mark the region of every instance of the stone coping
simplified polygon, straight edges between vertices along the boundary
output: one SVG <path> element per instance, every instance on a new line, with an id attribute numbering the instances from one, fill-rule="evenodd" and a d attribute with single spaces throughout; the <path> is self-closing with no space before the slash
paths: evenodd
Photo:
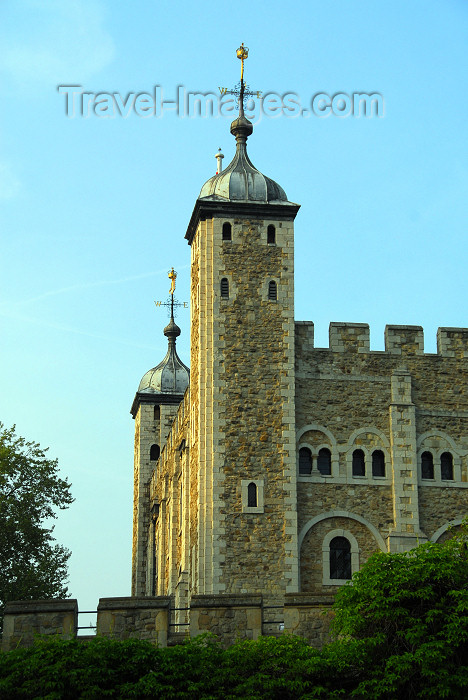
<path id="1" fill-rule="evenodd" d="M 328 607 L 332 606 L 336 596 L 330 595 L 315 595 L 305 592 L 307 593 L 289 593 L 285 594 L 284 603 L 285 607 L 289 606 Z"/>
<path id="2" fill-rule="evenodd" d="M 151 597 L 142 596 L 134 597 L 127 597 L 99 598 L 98 612 L 105 610 L 123 610 L 138 609 L 165 608 L 169 607 L 170 601 L 170 597 L 163 596 Z"/>
<path id="3" fill-rule="evenodd" d="M 78 613 L 78 603 L 77 599 L 41 599 L 37 600 L 17 601 L 10 601 L 5 604 L 4 615 L 13 614 L 31 614 L 46 613 L 69 612 Z"/>
<path id="4" fill-rule="evenodd" d="M 191 600 L 190 609 L 199 608 L 219 608 L 242 607 L 261 607 L 262 603 L 262 596 L 253 594 L 216 594 L 214 595 L 192 595 Z"/>

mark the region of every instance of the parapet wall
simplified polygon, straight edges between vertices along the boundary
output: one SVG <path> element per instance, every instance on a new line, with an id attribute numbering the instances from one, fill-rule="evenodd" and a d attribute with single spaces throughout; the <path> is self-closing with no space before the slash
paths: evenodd
<path id="1" fill-rule="evenodd" d="M 369 324 L 332 322 L 329 327 L 329 350 L 335 352 L 366 353 L 370 352 L 370 331 Z M 385 329 L 385 352 L 392 355 L 424 355 L 424 332 L 422 326 L 400 325 L 387 325 Z M 468 328 L 440 327 L 437 332 L 437 355 L 459 359 L 468 358 Z M 296 336 L 303 346 L 314 349 L 314 322 L 295 322 L 296 330 Z"/>
<path id="2" fill-rule="evenodd" d="M 221 595 L 194 595 L 188 608 L 190 621 L 187 625 L 180 626 L 175 622 L 177 610 L 172 599 L 164 596 L 142 597 L 100 598 L 97 614 L 97 634 L 118 640 L 133 638 L 146 640 L 163 647 L 179 642 L 188 636 L 194 637 L 204 632 L 210 632 L 216 635 L 225 648 L 241 639 L 255 640 L 261 635 L 288 633 L 303 636 L 317 649 L 330 640 L 329 628 L 333 598 L 329 596 L 314 596 L 297 594 L 285 597 L 284 606 L 277 611 L 278 618 L 275 630 L 271 630 L 262 595 Z M 3 652 L 22 646 L 31 646 L 37 636 L 48 635 L 68 639 L 77 636 L 78 605 L 76 600 L 13 601 L 5 605 L 2 645 Z"/>
<path id="3" fill-rule="evenodd" d="M 76 636 L 78 611 L 77 599 L 53 599 L 47 600 L 13 601 L 6 604 L 4 613 L 2 643 L 2 650 L 6 651 L 21 646 L 30 647 L 38 635 L 45 636 L 59 636 L 65 639 Z"/>

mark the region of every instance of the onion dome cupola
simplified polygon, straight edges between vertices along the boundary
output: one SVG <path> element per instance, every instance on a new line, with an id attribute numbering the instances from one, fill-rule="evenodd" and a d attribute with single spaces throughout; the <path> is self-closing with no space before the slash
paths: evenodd
<path id="1" fill-rule="evenodd" d="M 288 202 L 286 193 L 278 183 L 263 174 L 253 165 L 248 156 L 246 144 L 248 136 L 253 133 L 253 124 L 243 115 L 243 108 L 240 108 L 241 115 L 232 122 L 230 131 L 236 138 L 236 152 L 232 161 L 221 173 L 218 165 L 218 173 L 209 179 L 202 187 L 199 198 L 203 199 L 252 202 L 275 203 Z M 216 157 L 220 159 L 221 154 Z"/>
<path id="2" fill-rule="evenodd" d="M 246 117 L 244 111 L 244 98 L 256 95 L 260 97 L 260 93 L 250 92 L 243 79 L 244 60 L 248 57 L 248 48 L 243 45 L 237 50 L 237 57 L 242 60 L 241 81 L 234 90 L 223 89 L 223 94 L 232 94 L 238 98 L 239 115 L 231 124 L 230 130 L 236 140 L 236 152 L 230 164 L 223 170 L 222 165 L 223 154 L 220 149 L 216 155 L 217 163 L 217 172 L 202 187 L 194 208 L 185 237 L 191 245 L 199 221 L 221 212 L 227 216 L 242 213 L 260 217 L 268 213 L 272 218 L 279 219 L 295 216 L 300 206 L 289 201 L 284 190 L 277 182 L 261 173 L 252 163 L 247 153 L 247 139 L 253 132 L 253 125 Z"/>
<path id="3" fill-rule="evenodd" d="M 146 372 L 140 382 L 131 410 L 133 417 L 135 417 L 139 402 L 157 404 L 171 404 L 180 403 L 189 384 L 190 372 L 189 368 L 182 362 L 177 353 L 176 346 L 176 338 L 181 334 L 181 330 L 174 320 L 174 294 L 176 273 L 172 269 L 169 275 L 172 281 L 171 288 L 171 315 L 169 323 L 164 329 L 164 334 L 168 339 L 168 348 L 164 359 L 156 366 Z M 172 279 L 170 274 L 175 275 Z"/>

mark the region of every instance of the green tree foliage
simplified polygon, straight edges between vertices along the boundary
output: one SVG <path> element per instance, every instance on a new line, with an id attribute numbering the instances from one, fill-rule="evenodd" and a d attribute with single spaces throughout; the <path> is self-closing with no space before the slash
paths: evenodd
<path id="1" fill-rule="evenodd" d="M 38 444 L 16 436 L 14 427 L 7 430 L 0 422 L 0 628 L 5 603 L 10 600 L 20 600 L 66 596 L 67 562 L 71 552 L 55 542 L 52 536 L 53 527 L 47 527 L 43 522 L 57 517 L 54 509 L 66 509 L 73 500 L 70 494 L 70 483 L 58 477 L 57 460 L 46 459 L 46 450 L 42 450 Z"/>
<path id="2" fill-rule="evenodd" d="M 143 700 L 157 698 L 168 700 L 209 700 L 234 698 L 256 700 L 295 700 L 299 698 L 317 698 L 330 699 L 343 697 L 342 691 L 335 692 L 335 669 L 331 669 L 318 651 L 313 649 L 302 639 L 286 635 L 278 639 L 265 637 L 255 642 L 240 642 L 225 650 L 209 635 L 203 635 L 190 643 L 170 648 L 158 648 L 147 642 L 136 640 L 118 641 L 99 637 L 87 644 L 74 640 L 63 642 L 57 640 L 37 642 L 32 649 L 19 649 L 0 655 L 0 697 L 4 700 L 27 700 L 35 698 L 54 700 L 85 698 L 89 700 L 100 700 L 106 697 Z"/>
<path id="3" fill-rule="evenodd" d="M 355 697 L 391 698 L 395 697 L 416 698 L 466 698 L 468 693 L 468 533 L 466 523 L 455 536 L 443 544 L 424 544 L 408 552 L 396 554 L 376 553 L 353 579 L 352 584 L 344 586 L 337 595 L 335 629 L 341 636 L 340 646 L 346 651 L 349 667 L 361 679 L 354 692 Z"/>

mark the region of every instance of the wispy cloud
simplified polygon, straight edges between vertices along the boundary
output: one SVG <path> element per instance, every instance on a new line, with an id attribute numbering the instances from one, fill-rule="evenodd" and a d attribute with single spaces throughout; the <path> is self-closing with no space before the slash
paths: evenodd
<path id="1" fill-rule="evenodd" d="M 81 329 L 70 325 L 53 322 L 35 317 L 17 313 L 11 310 L 7 311 L 0 309 L 0 316 L 22 322 L 31 324 L 45 328 L 49 328 L 77 335 L 103 340 L 109 343 L 117 343 L 136 348 L 145 349 L 154 349 L 154 345 L 143 344 L 121 338 L 93 332 Z"/>
<path id="2" fill-rule="evenodd" d="M 10 199 L 16 196 L 20 189 L 20 183 L 18 179 L 15 175 L 10 165 L 6 162 L 0 162 L 0 199 L 5 200 Z"/>
<path id="3" fill-rule="evenodd" d="M 49 290 L 35 296 L 13 302 L 5 302 L 4 306 L 11 306 L 15 308 L 23 306 L 51 297 L 92 288 L 123 284 L 129 282 L 154 276 L 167 275 L 167 269 L 155 270 L 157 271 L 148 272 L 116 279 L 112 280 L 99 280 L 92 282 L 85 282 L 53 290 Z M 182 266 L 178 266 L 179 270 L 187 269 L 190 266 L 187 264 Z"/>
<path id="4" fill-rule="evenodd" d="M 15 7 L 10 3 L 8 16 L 4 7 L 3 29 L 0 36 L 2 47 L 0 59 L 0 68 L 18 83 L 29 86 L 33 84 L 48 82 L 74 81 L 83 82 L 109 65 L 114 58 L 115 50 L 112 38 L 105 26 L 106 15 L 102 3 L 97 0 L 24 0 Z"/>

